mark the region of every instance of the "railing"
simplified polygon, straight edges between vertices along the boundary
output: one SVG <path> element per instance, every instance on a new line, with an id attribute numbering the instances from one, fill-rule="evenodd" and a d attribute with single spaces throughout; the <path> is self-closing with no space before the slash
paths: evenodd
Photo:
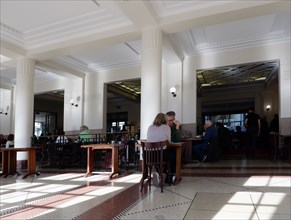
<path id="1" fill-rule="evenodd" d="M 32 146 L 41 146 L 41 150 L 37 154 L 37 158 L 38 166 L 44 168 L 86 168 L 87 153 L 86 150 L 80 147 L 81 145 L 92 144 L 106 143 L 110 143 L 114 142 L 119 144 L 119 157 L 120 165 L 124 165 L 129 166 L 129 162 L 134 162 L 135 166 L 138 161 L 137 157 L 137 153 L 135 149 L 135 145 L 137 136 L 132 132 L 120 132 L 116 133 L 103 133 L 91 134 L 85 139 L 83 134 L 81 139 L 78 135 L 52 136 L 42 136 L 37 138 L 33 137 L 32 140 Z M 107 169 L 109 163 L 105 160 L 109 158 L 107 154 L 112 152 L 105 150 L 101 151 L 94 151 L 95 167 L 99 168 L 103 168 Z"/>
<path id="2" fill-rule="evenodd" d="M 42 144 L 50 142 L 51 143 L 56 143 L 56 142 L 57 138 L 60 137 L 60 141 L 57 142 L 58 143 L 62 144 L 71 143 L 81 143 L 79 142 L 86 143 L 90 143 L 88 144 L 95 143 L 111 143 L 113 140 L 116 144 L 120 141 L 137 140 L 138 137 L 137 137 L 136 133 L 132 132 L 118 132 L 112 133 L 109 132 L 105 133 L 98 133 L 92 134 L 82 135 L 83 138 L 80 138 L 79 135 L 63 135 L 65 136 L 59 135 L 42 136 L 36 137 L 32 137 L 32 145 L 37 144 Z M 85 139 L 84 136 L 89 136 Z"/>

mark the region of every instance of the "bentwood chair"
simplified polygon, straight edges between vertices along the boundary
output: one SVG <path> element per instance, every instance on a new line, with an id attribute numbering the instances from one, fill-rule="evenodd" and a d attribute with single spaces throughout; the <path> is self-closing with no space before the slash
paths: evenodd
<path id="1" fill-rule="evenodd" d="M 145 180 L 148 179 L 149 190 L 151 187 L 151 178 L 152 172 L 153 166 L 159 174 L 160 181 L 161 192 L 163 192 L 163 183 L 164 181 L 162 173 L 163 173 L 163 147 L 167 145 L 169 141 L 153 142 L 142 141 L 141 143 L 142 149 L 143 158 L 142 177 L 140 182 L 141 186 L 141 192 L 142 192 Z"/>

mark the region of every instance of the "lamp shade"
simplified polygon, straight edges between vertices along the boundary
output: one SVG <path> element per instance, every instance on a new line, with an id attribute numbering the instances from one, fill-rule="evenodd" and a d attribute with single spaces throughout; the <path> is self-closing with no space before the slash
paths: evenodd
<path id="1" fill-rule="evenodd" d="M 271 107 L 271 105 L 266 105 L 266 110 L 268 111 Z"/>
<path id="2" fill-rule="evenodd" d="M 175 87 L 171 87 L 170 90 L 171 93 L 175 93 L 176 92 L 176 88 Z"/>

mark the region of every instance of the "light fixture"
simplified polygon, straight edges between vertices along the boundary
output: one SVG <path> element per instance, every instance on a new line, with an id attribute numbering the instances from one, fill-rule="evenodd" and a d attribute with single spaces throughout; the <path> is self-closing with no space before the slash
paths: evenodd
<path id="1" fill-rule="evenodd" d="M 176 97 L 176 88 L 175 87 L 171 87 L 170 89 L 170 93 L 174 96 L 172 97 Z"/>
<path id="2" fill-rule="evenodd" d="M 78 107 L 78 103 L 75 103 L 75 101 L 76 100 L 72 99 L 71 98 L 70 103 L 72 106 Z"/>
<path id="3" fill-rule="evenodd" d="M 8 115 L 8 112 L 3 112 L 3 109 L 0 109 L 0 114 L 7 115 Z"/>
<path id="4" fill-rule="evenodd" d="M 6 108 L 6 112 L 2 112 L 4 111 L 1 107 L 0 111 L 0 114 L 7 115 L 8 115 L 9 107 L 8 105 Z"/>
<path id="5" fill-rule="evenodd" d="M 269 111 L 271 107 L 271 105 L 266 105 L 266 111 Z"/>

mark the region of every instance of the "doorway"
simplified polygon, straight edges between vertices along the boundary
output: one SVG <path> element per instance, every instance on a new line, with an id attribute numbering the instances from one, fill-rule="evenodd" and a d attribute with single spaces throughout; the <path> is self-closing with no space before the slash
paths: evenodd
<path id="1" fill-rule="evenodd" d="M 43 136 L 47 136 L 54 133 L 57 128 L 56 123 L 57 125 L 57 115 L 56 113 L 42 112 L 35 112 L 34 129 L 34 135 L 38 136 L 36 137 Z"/>

